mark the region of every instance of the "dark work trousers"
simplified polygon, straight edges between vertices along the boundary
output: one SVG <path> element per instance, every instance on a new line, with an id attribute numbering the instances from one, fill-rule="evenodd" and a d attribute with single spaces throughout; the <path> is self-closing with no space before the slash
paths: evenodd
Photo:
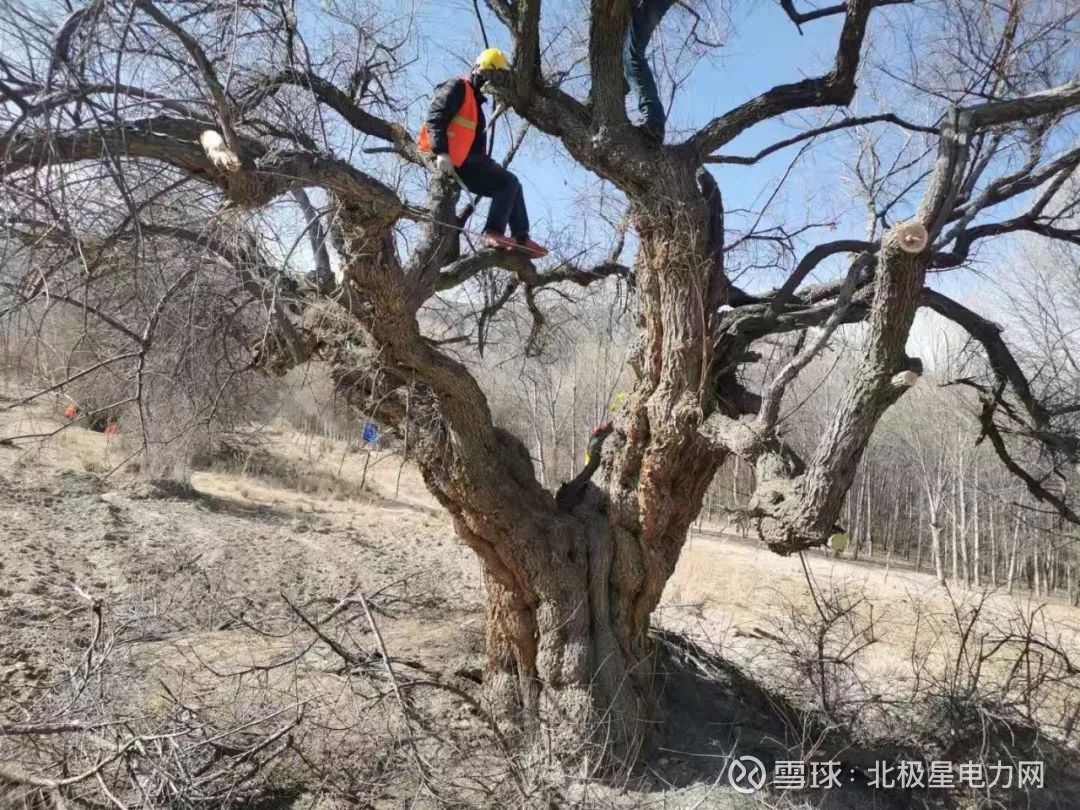
<path id="1" fill-rule="evenodd" d="M 491 197 L 491 203 L 484 231 L 504 235 L 509 224 L 511 237 L 522 240 L 529 236 L 529 222 L 523 192 L 520 183 L 515 175 L 487 156 L 481 157 L 470 155 L 457 170 L 458 175 L 469 191 L 483 197 Z"/>
<path id="2" fill-rule="evenodd" d="M 647 55 L 648 43 L 664 15 L 674 3 L 674 0 L 640 0 L 634 8 L 625 44 L 623 57 L 625 78 L 638 97 L 638 107 L 647 128 L 663 140 L 666 121 L 666 116 L 659 92 Z"/>

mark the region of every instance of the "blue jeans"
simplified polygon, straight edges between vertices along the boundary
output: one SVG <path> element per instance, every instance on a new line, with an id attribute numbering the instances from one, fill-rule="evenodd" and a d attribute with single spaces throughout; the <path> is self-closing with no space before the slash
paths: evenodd
<path id="1" fill-rule="evenodd" d="M 529 236 L 529 221 L 522 188 L 516 176 L 489 157 L 470 155 L 456 172 L 469 191 L 479 196 L 492 198 L 484 231 L 504 235 L 509 224 L 511 236 L 522 241 Z"/>
<path id="2" fill-rule="evenodd" d="M 645 126 L 651 131 L 659 135 L 662 141 L 666 122 L 666 116 L 655 79 L 647 57 L 648 43 L 665 13 L 674 5 L 675 0 L 640 0 L 633 11 L 624 50 L 624 75 L 631 88 L 638 95 L 638 108 L 644 119 Z"/>

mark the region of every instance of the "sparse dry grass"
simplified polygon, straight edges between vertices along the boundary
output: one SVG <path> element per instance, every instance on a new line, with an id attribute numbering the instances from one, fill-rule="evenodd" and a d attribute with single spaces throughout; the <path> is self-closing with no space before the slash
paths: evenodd
<path id="1" fill-rule="evenodd" d="M 470 693 L 481 664 L 483 622 L 477 562 L 454 540 L 450 523 L 426 491 L 417 472 L 390 454 L 359 451 L 349 441 L 305 434 L 278 420 L 250 448 L 191 476 L 201 501 L 153 507 L 128 528 L 92 524 L 106 539 L 77 550 L 93 565 L 66 569 L 63 532 L 41 538 L 35 574 L 1 593 L 47 605 L 58 598 L 70 617 L 50 627 L 59 659 L 80 656 L 88 639 L 76 604 L 66 605 L 62 582 L 94 580 L 130 636 L 120 635 L 125 665 L 114 673 L 128 696 L 106 707 L 109 713 L 150 718 L 144 729 L 179 728 L 195 713 L 209 728 L 252 747 L 284 726 L 277 711 L 305 706 L 299 748 L 279 751 L 264 781 L 250 780 L 237 787 L 237 797 L 284 785 L 311 798 L 309 757 L 318 755 L 325 795 L 361 794 L 377 782 L 400 800 L 426 778 L 410 750 L 409 734 L 423 734 L 422 750 L 466 805 L 521 806 L 508 761 L 491 739 L 476 738 L 479 719 L 467 702 L 451 696 L 415 698 L 419 725 L 406 729 L 377 670 L 342 670 L 342 658 L 288 613 L 277 592 L 301 596 L 301 609 L 313 616 L 327 616 L 353 577 L 369 591 L 391 586 L 375 601 L 387 648 L 411 678 L 430 679 L 429 670 Z M 784 559 L 736 540 L 697 535 L 690 540 L 666 592 L 659 622 L 694 637 L 768 684 L 778 640 L 798 636 L 783 618 L 792 609 L 813 623 L 813 603 L 799 559 Z M 953 601 L 930 577 L 810 554 L 806 562 L 821 593 L 848 590 L 861 598 L 853 613 L 854 628 L 873 620 L 874 642 L 859 653 L 858 679 L 869 692 L 911 689 L 913 649 L 940 676 L 947 675 L 957 635 Z M 695 765 L 702 777 L 666 791 L 615 793 L 592 781 L 556 784 L 550 765 L 531 764 L 525 788 L 531 798 L 580 807 L 735 807 L 741 799 L 712 785 L 716 763 L 706 758 Z M 121 464 L 124 440 L 71 426 L 43 445 L 0 452 L 0 475 L 34 478 L 57 468 L 93 473 Z M 371 654 L 372 641 L 356 613 L 327 624 L 327 633 L 358 654 Z M 1044 607 L 1046 619 L 1070 651 L 1080 639 L 1080 611 L 1053 602 Z M 997 594 L 986 600 L 984 616 L 990 623 L 1036 607 L 1029 599 Z M 60 426 L 55 414 L 42 408 L 9 416 L 31 432 Z M 343 751 L 375 764 L 349 781 L 334 777 Z M 94 507 L 94 520 L 135 511 L 135 505 L 109 497 L 114 506 Z M 366 705 L 379 708 L 342 737 L 321 735 L 359 721 Z M 784 806 L 785 796 L 758 796 L 750 806 Z M 113 476 L 118 487 L 132 476 L 123 468 Z M 228 789 L 228 774 L 219 774 L 214 789 Z M 978 595 L 956 593 L 961 607 Z M 460 757 L 467 749 L 475 759 L 465 768 Z M 272 718 L 246 730 L 232 731 L 261 718 Z M 111 560 L 94 569 L 101 554 Z"/>
<path id="2" fill-rule="evenodd" d="M 777 608 L 791 603 L 811 612 L 814 606 L 799 557 L 782 558 L 742 540 L 698 534 L 689 539 L 663 597 L 662 614 L 664 623 L 694 633 L 707 633 L 712 640 L 722 642 L 728 654 L 753 653 L 761 640 L 754 637 L 775 618 Z M 808 552 L 804 559 L 819 589 L 857 588 L 867 598 L 860 610 L 865 621 L 872 611 L 878 640 L 866 658 L 867 676 L 887 683 L 895 679 L 908 661 L 913 645 L 918 646 L 920 631 L 925 638 L 926 626 L 918 618 L 935 617 L 943 626 L 942 648 L 948 647 L 948 620 L 953 614 L 953 596 L 961 603 L 978 597 L 980 592 L 959 587 L 941 588 L 930 574 L 834 559 L 822 553 Z M 997 592 L 987 597 L 987 617 L 1004 619 L 1042 605 L 1048 622 L 1061 634 L 1063 644 L 1080 658 L 1080 611 L 1063 602 Z"/>

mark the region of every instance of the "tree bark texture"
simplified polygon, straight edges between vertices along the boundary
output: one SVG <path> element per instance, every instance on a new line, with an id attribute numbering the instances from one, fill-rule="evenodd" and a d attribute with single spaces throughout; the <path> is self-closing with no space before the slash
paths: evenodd
<path id="1" fill-rule="evenodd" d="M 708 122 L 682 144 L 659 145 L 626 119 L 621 53 L 630 14 L 625 1 L 593 0 L 589 6 L 590 102 L 577 100 L 542 73 L 541 2 L 488 2 L 515 46 L 507 102 L 529 124 L 558 140 L 569 157 L 625 194 L 638 247 L 633 270 L 638 336 L 626 358 L 636 380 L 584 472 L 558 497 L 541 485 L 525 443 L 494 423 L 485 394 L 465 365 L 423 334 L 416 315 L 428 299 L 487 270 L 503 270 L 535 306 L 535 289 L 564 281 L 583 285 L 627 270 L 614 259 L 590 271 L 564 264 L 541 269 L 519 252 L 487 250 L 461 256 L 457 186 L 433 172 L 425 204 L 419 207 L 302 132 L 286 139 L 256 127 L 260 104 L 283 87 L 306 92 L 314 106 L 334 111 L 344 125 L 396 155 L 401 165 L 432 170 L 403 125 L 382 119 L 326 79 L 293 67 L 271 76 L 246 74 L 252 86 L 233 90 L 182 26 L 156 10 L 150 16 L 160 29 L 181 39 L 194 62 L 193 81 L 210 89 L 211 110 L 143 99 L 154 114 L 88 124 L 76 113 L 70 126 L 37 121 L 1 133 L 3 179 L 31 180 L 41 167 L 88 162 L 109 166 L 116 158 L 157 164 L 211 187 L 234 207 L 260 208 L 280 196 L 319 188 L 329 201 L 332 240 L 344 280 L 330 292 L 324 266 L 319 295 L 297 303 L 291 315 L 267 306 L 273 348 L 256 359 L 274 373 L 318 357 L 360 413 L 408 436 L 409 451 L 430 490 L 450 514 L 459 537 L 482 561 L 488 595 L 486 683 L 493 707 L 529 726 L 543 726 L 559 739 L 558 751 L 573 754 L 595 743 L 612 764 L 634 763 L 656 735 L 658 715 L 649 623 L 715 472 L 731 456 L 755 479 L 743 513 L 767 547 L 785 555 L 821 544 L 836 528 L 860 461 L 881 415 L 917 380 L 922 366 L 904 352 L 915 311 L 928 301 L 979 339 L 1036 422 L 1043 417 L 1015 361 L 985 320 L 922 285 L 943 229 L 968 225 L 957 209 L 973 133 L 1080 105 L 1080 86 L 1072 84 L 1024 97 L 950 110 L 939 133 L 940 150 L 915 221 L 894 225 L 877 243 L 843 238 L 811 249 L 779 289 L 756 298 L 734 288 L 724 268 L 724 214 L 720 188 L 704 164 L 743 131 L 786 113 L 851 104 L 873 1 L 852 0 L 829 12 L 843 16 L 832 66 L 823 74 L 774 87 Z M 861 358 L 815 448 L 803 460 L 785 443 L 778 424 L 785 391 L 842 324 L 866 322 Z M 760 393 L 744 389 L 739 375 L 765 337 L 819 327 Z M 851 253 L 846 278 L 830 284 L 802 286 L 821 260 Z M 935 569 L 941 577 L 940 489 L 927 497 Z M 409 256 L 399 256 L 395 230 L 406 218 L 423 217 Z M 53 108 L 23 99 L 28 120 Z M 1017 557 L 1015 536 L 1008 570 L 1011 583 Z"/>

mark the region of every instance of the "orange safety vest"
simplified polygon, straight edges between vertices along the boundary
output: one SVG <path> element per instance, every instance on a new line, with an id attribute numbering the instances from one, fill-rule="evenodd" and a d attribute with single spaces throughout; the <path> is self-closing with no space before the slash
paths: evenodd
<path id="1" fill-rule="evenodd" d="M 460 167 L 465 161 L 474 142 L 479 120 L 479 106 L 475 91 L 469 79 L 462 78 L 465 88 L 465 97 L 463 103 L 448 125 L 447 132 L 450 158 L 455 167 Z M 421 151 L 432 152 L 430 134 L 426 123 L 422 126 L 418 139 L 418 145 Z"/>

